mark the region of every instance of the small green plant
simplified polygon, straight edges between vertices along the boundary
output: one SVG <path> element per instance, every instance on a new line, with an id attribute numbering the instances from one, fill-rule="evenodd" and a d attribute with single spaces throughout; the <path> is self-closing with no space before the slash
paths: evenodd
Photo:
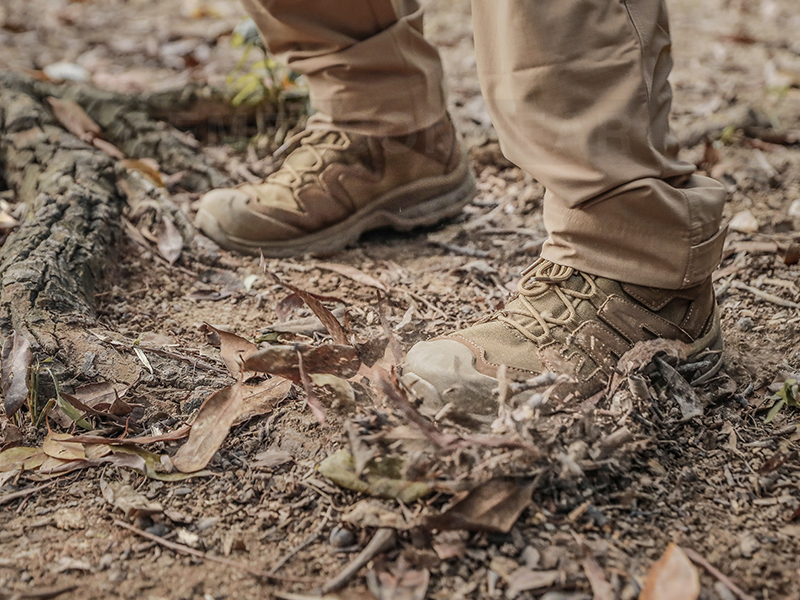
<path id="1" fill-rule="evenodd" d="M 258 105 L 264 102 L 280 102 L 284 93 L 295 86 L 298 75 L 276 61 L 267 51 L 252 19 L 247 18 L 234 29 L 231 43 L 233 48 L 243 48 L 243 53 L 236 65 L 227 78 L 227 83 L 234 95 L 230 103 L 235 107 L 246 105 Z M 254 51 L 262 53 L 263 57 L 248 66 L 248 61 Z"/>
<path id="2" fill-rule="evenodd" d="M 770 423 L 779 413 L 785 406 L 794 407 L 800 407 L 800 394 L 798 381 L 794 379 L 787 379 L 784 383 L 781 389 L 769 398 L 775 400 L 775 402 L 767 415 L 765 419 L 765 423 Z"/>

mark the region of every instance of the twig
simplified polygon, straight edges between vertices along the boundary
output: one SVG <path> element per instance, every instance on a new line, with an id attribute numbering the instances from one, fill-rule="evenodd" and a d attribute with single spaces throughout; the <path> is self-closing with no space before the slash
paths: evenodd
<path id="1" fill-rule="evenodd" d="M 754 597 L 748 594 L 735 585 L 731 580 L 712 565 L 707 560 L 694 550 L 687 548 L 682 548 L 685 553 L 692 561 L 706 569 L 711 575 L 715 577 L 736 596 L 741 600 L 756 600 Z"/>
<path id="2" fill-rule="evenodd" d="M 52 485 L 55 482 L 50 482 L 45 484 L 31 488 L 29 488 L 15 492 L 13 492 L 0 496 L 0 506 L 8 503 L 16 499 L 29 496 L 29 495 L 46 488 Z"/>
<path id="3" fill-rule="evenodd" d="M 178 543 L 169 541 L 144 531 L 119 520 L 114 520 L 114 524 L 165 547 L 177 552 L 225 565 L 241 570 L 259 578 L 269 579 L 275 581 L 293 583 L 318 583 L 319 579 L 304 578 L 285 576 L 281 576 L 258 570 L 246 564 L 225 558 L 212 555 L 196 550 L 188 546 Z"/>
<path id="4" fill-rule="evenodd" d="M 453 254 L 463 255 L 475 258 L 487 258 L 491 254 L 487 251 L 448 243 L 429 240 L 429 243 L 434 246 Z"/>
<path id="5" fill-rule="evenodd" d="M 331 505 L 328 505 L 328 509 L 322 522 L 317 529 L 298 545 L 293 548 L 283 557 L 267 572 L 269 576 L 274 576 L 281 567 L 295 555 L 314 541 L 316 540 L 328 522 L 331 515 Z"/>
<path id="6" fill-rule="evenodd" d="M 386 528 L 380 528 L 367 545 L 340 574 L 328 582 L 322 589 L 322 593 L 326 594 L 344 587 L 359 571 L 364 566 L 376 556 L 394 546 L 395 542 L 395 533 L 394 529 Z"/>
<path id="7" fill-rule="evenodd" d="M 449 319 L 448 315 L 444 311 L 422 296 L 411 291 L 399 288 L 392 288 L 391 291 L 395 291 L 407 294 L 414 299 L 424 304 L 424 305 L 438 313 L 442 318 Z"/>
<path id="8" fill-rule="evenodd" d="M 227 375 L 228 372 L 216 366 L 193 357 L 180 354 L 159 348 L 139 346 L 143 351 L 152 352 L 171 358 L 189 363 L 194 367 L 202 370 L 214 372 Z"/>
<path id="9" fill-rule="evenodd" d="M 8 592 L 0 590 L 0 600 L 22 600 L 22 599 L 48 600 L 56 597 L 60 595 L 77 589 L 79 586 L 74 584 L 65 586 L 57 587 L 35 589 L 15 592 Z"/>
<path id="10" fill-rule="evenodd" d="M 783 307 L 800 309 L 800 304 L 787 300 L 763 291 L 737 280 L 731 281 L 731 287 L 747 291 L 758 297 Z"/>

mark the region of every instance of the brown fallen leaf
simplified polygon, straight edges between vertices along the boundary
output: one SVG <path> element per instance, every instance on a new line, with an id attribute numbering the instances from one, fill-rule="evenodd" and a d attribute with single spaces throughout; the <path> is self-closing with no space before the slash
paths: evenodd
<path id="1" fill-rule="evenodd" d="M 5 413 L 8 418 L 12 417 L 26 401 L 28 394 L 28 386 L 27 377 L 32 358 L 30 342 L 15 330 L 6 339 L 2 348 L 2 367 L 0 371 L 0 386 L 3 392 Z"/>
<path id="2" fill-rule="evenodd" d="M 271 412 L 276 404 L 288 395 L 291 390 L 292 384 L 290 380 L 275 376 L 263 382 L 256 386 L 245 386 L 243 389 L 243 405 L 242 412 L 234 422 L 234 426 L 242 423 L 257 416 L 263 415 Z"/>
<path id="3" fill-rule="evenodd" d="M 417 570 L 411 569 L 405 559 L 401 556 L 396 565 L 389 567 L 385 570 L 371 571 L 366 575 L 369 588 L 376 600 L 425 600 L 430 578 L 430 572 L 426 569 Z"/>
<path id="4" fill-rule="evenodd" d="M 51 96 L 47 99 L 52 108 L 56 120 L 66 129 L 82 140 L 90 143 L 92 138 L 100 136 L 102 131 L 99 125 L 93 121 L 89 115 L 75 101 L 59 99 Z"/>
<path id="5" fill-rule="evenodd" d="M 603 570 L 593 558 L 589 557 L 583 561 L 583 569 L 592 589 L 593 595 L 593 600 L 615 600 L 615 595 L 612 586 L 606 579 Z"/>
<path id="6" fill-rule="evenodd" d="M 276 450 L 268 450 L 258 454 L 254 457 L 254 461 L 250 463 L 250 468 L 255 469 L 263 468 L 264 469 L 271 469 L 293 461 L 293 458 L 289 452 Z"/>
<path id="7" fill-rule="evenodd" d="M 204 469 L 227 436 L 232 425 L 241 413 L 243 406 L 242 382 L 240 378 L 237 383 L 214 393 L 203 403 L 193 424 L 190 432 L 188 441 L 180 448 L 172 460 L 175 467 L 183 473 L 190 473 Z"/>
<path id="8" fill-rule="evenodd" d="M 681 548 L 674 543 L 670 543 L 662 556 L 651 568 L 645 580 L 639 600 L 695 600 L 699 597 L 700 591 L 699 575 L 695 567 Z"/>
<path id="9" fill-rule="evenodd" d="M 244 372 L 243 361 L 244 357 L 249 355 L 258 351 L 258 347 L 253 343 L 237 335 L 222 329 L 219 329 L 207 323 L 203 323 L 203 328 L 206 332 L 210 331 L 218 337 L 220 344 L 220 354 L 231 375 L 235 378 L 242 376 L 245 381 L 251 377 L 254 376 L 255 372 Z"/>
<path id="10" fill-rule="evenodd" d="M 326 410 L 319 400 L 311 380 L 304 366 L 303 356 L 301 352 L 297 350 L 298 369 L 303 386 L 306 393 L 306 401 L 312 412 L 320 424 L 324 424 L 326 420 Z"/>
<path id="11" fill-rule="evenodd" d="M 27 470 L 32 470 L 38 468 L 47 457 L 40 448 L 24 447 L 21 446 L 7 449 L 0 453 L 0 473 L 12 471 Z"/>
<path id="12" fill-rule="evenodd" d="M 42 450 L 47 456 L 61 460 L 81 460 L 87 458 L 82 444 L 74 442 L 70 434 L 60 433 L 56 433 L 49 431 L 43 443 Z"/>
<path id="13" fill-rule="evenodd" d="M 389 293 L 389 288 L 381 281 L 352 266 L 337 263 L 319 262 L 314 264 L 315 267 L 334 272 L 363 285 L 376 288 L 386 293 Z"/>
<path id="14" fill-rule="evenodd" d="M 184 241 L 179 231 L 171 219 L 166 216 L 162 217 L 163 226 L 158 229 L 157 234 L 157 245 L 160 255 L 172 265 L 176 262 L 181 255 L 183 247 Z"/>
<path id="15" fill-rule="evenodd" d="M 141 159 L 126 159 L 122 161 L 123 166 L 129 170 L 134 170 L 143 174 L 146 178 L 159 187 L 166 187 L 160 171 L 158 164 L 155 160 L 147 158 L 143 158 Z"/>
<path id="16" fill-rule="evenodd" d="M 244 367 L 248 370 L 280 376 L 298 383 L 301 383 L 298 355 L 302 355 L 304 370 L 310 374 L 323 373 L 335 375 L 344 378 L 350 378 L 356 374 L 361 364 L 357 351 L 353 346 L 328 344 L 313 346 L 302 344 L 297 344 L 289 346 L 271 346 L 257 351 L 244 357 Z"/>
<path id="17" fill-rule="evenodd" d="M 135 491 L 130 485 L 119 482 L 107 482 L 103 479 L 100 479 L 100 486 L 103 497 L 107 503 L 122 511 L 128 518 L 151 515 L 163 512 L 163 508 L 160 503 L 151 501 L 141 494 Z"/>
<path id="18" fill-rule="evenodd" d="M 267 271 L 262 258 L 262 264 L 265 274 L 272 277 L 277 283 L 288 289 L 302 299 L 325 326 L 333 339 L 335 344 L 340 345 L 350 345 L 347 333 L 342 325 L 329 309 L 324 306 L 318 296 L 282 281 L 274 274 Z"/>
<path id="19" fill-rule="evenodd" d="M 429 518 L 426 523 L 430 529 L 446 530 L 459 529 L 471 531 L 491 531 L 508 533 L 526 508 L 532 503 L 532 493 L 535 486 L 535 482 L 521 482 L 513 478 L 495 478 L 480 485 L 468 493 L 466 497 L 458 502 L 443 513 Z"/>
<path id="20" fill-rule="evenodd" d="M 540 589 L 552 586 L 561 579 L 561 572 L 556 570 L 544 571 L 535 571 L 525 567 L 521 567 L 510 574 L 508 581 L 508 587 L 506 593 L 507 599 L 512 599 L 521 593 L 527 591 Z"/>

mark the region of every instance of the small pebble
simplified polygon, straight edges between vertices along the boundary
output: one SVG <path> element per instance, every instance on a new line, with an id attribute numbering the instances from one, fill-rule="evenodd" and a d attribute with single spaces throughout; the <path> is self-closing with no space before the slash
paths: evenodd
<path id="1" fill-rule="evenodd" d="M 169 533 L 170 529 L 165 524 L 161 523 L 157 523 L 145 529 L 146 532 L 159 537 L 162 537 Z"/>
<path id="2" fill-rule="evenodd" d="M 356 540 L 353 532 L 346 528 L 337 525 L 330 533 L 329 544 L 335 548 L 346 548 L 354 545 Z"/>
<path id="3" fill-rule="evenodd" d="M 198 520 L 195 526 L 196 530 L 201 532 L 211 528 L 215 526 L 220 520 L 218 517 L 205 517 Z"/>
<path id="4" fill-rule="evenodd" d="M 753 319 L 750 317 L 743 317 L 738 320 L 736 324 L 739 329 L 746 332 L 752 330 L 754 325 Z"/>
<path id="5" fill-rule="evenodd" d="M 191 488 L 187 487 L 179 487 L 173 491 L 173 495 L 178 496 L 185 496 L 191 494 L 192 492 Z"/>

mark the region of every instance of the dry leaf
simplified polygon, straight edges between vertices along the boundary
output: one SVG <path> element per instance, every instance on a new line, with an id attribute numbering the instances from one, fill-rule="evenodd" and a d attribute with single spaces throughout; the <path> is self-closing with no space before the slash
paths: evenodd
<path id="1" fill-rule="evenodd" d="M 4 406 L 7 417 L 12 417 L 26 401 L 28 394 L 27 374 L 32 358 L 29 341 L 15 330 L 5 340 L 2 350 L 2 367 L 0 371 L 0 379 L 4 400 Z"/>
<path id="2" fill-rule="evenodd" d="M 32 470 L 38 468 L 47 457 L 40 448 L 24 447 L 15 447 L 0 452 L 0 473 L 4 472 L 24 470 Z"/>
<path id="3" fill-rule="evenodd" d="M 289 394 L 292 386 L 292 382 L 286 379 L 279 377 L 273 377 L 257 385 L 256 387 L 243 387 L 243 405 L 242 414 L 235 420 L 234 425 L 237 425 L 257 416 L 263 415 L 272 411 L 275 405 Z"/>
<path id="4" fill-rule="evenodd" d="M 253 343 L 233 333 L 220 329 L 214 327 L 208 323 L 204 323 L 203 328 L 207 331 L 211 331 L 218 336 L 220 343 L 220 354 L 230 374 L 235 378 L 242 376 L 245 381 L 253 376 L 254 372 L 248 373 L 243 371 L 243 361 L 244 357 L 258 351 L 258 347 Z"/>
<path id="5" fill-rule="evenodd" d="M 440 515 L 431 517 L 426 521 L 429 528 L 438 530 L 461 529 L 472 531 L 496 531 L 508 533 L 524 510 L 532 503 L 533 482 L 521 482 L 512 478 L 496 478 L 480 485 L 468 493 L 466 497 Z"/>
<path id="6" fill-rule="evenodd" d="M 184 473 L 192 473 L 205 467 L 226 438 L 231 427 L 242 411 L 243 403 L 242 384 L 240 379 L 236 384 L 227 387 L 214 393 L 206 400 L 200 408 L 197 417 L 192 426 L 188 441 L 181 447 L 173 458 L 173 463 L 178 470 Z"/>
<path id="7" fill-rule="evenodd" d="M 376 288 L 384 292 L 389 293 L 389 288 L 383 282 L 367 274 L 352 266 L 334 263 L 320 262 L 314 264 L 315 267 L 335 272 L 363 285 Z"/>
<path id="8" fill-rule="evenodd" d="M 293 459 L 290 453 L 285 451 L 269 450 L 255 455 L 254 460 L 250 465 L 251 469 L 256 469 L 260 468 L 271 469 L 293 461 Z"/>
<path id="9" fill-rule="evenodd" d="M 69 100 L 64 100 L 53 97 L 48 97 L 47 99 L 51 106 L 55 117 L 63 127 L 84 141 L 90 142 L 92 138 L 100 135 L 102 130 L 76 102 Z"/>
<path id="10" fill-rule="evenodd" d="M 320 424 L 324 424 L 326 419 L 326 410 L 319 401 L 310 378 L 304 367 L 303 360 L 303 356 L 301 352 L 297 350 L 298 369 L 303 386 L 306 393 L 306 401 Z"/>
<path id="11" fill-rule="evenodd" d="M 638 600 L 696 600 L 700 593 L 700 585 L 699 576 L 696 568 L 680 547 L 671 542 L 662 557 L 651 567 Z"/>
<path id="12" fill-rule="evenodd" d="M 406 530 L 411 527 L 402 514 L 389 510 L 382 504 L 374 500 L 369 499 L 365 499 L 358 502 L 345 514 L 341 518 L 342 522 L 349 523 L 359 528 L 373 527 L 384 528 L 391 528 L 397 530 Z"/>
<path id="13" fill-rule="evenodd" d="M 69 434 L 57 433 L 50 431 L 45 438 L 42 448 L 43 452 L 48 456 L 61 460 L 83 460 L 87 458 L 82 444 L 72 441 L 73 436 Z"/>
<path id="14" fill-rule="evenodd" d="M 120 510 L 129 518 L 141 515 L 148 515 L 163 512 L 163 508 L 161 504 L 157 502 L 153 502 L 137 492 L 130 485 L 117 482 L 108 483 L 101 478 L 100 485 L 103 497 L 107 502 Z"/>
<path id="15" fill-rule="evenodd" d="M 583 565 L 584 571 L 590 583 L 593 592 L 594 600 L 615 600 L 615 596 L 611 585 L 606 579 L 603 570 L 594 559 L 590 557 L 583 561 Z"/>
<path id="16" fill-rule="evenodd" d="M 141 159 L 125 159 L 122 162 L 126 169 L 138 171 L 154 184 L 159 187 L 165 187 L 165 184 L 161 175 L 158 164 L 155 160 L 147 158 L 143 158 Z"/>
<path id="17" fill-rule="evenodd" d="M 297 344 L 289 346 L 271 346 L 244 357 L 244 366 L 247 370 L 277 375 L 296 382 L 301 382 L 298 355 L 302 355 L 304 369 L 308 374 L 321 373 L 331 374 L 344 378 L 350 378 L 356 374 L 361 364 L 358 354 L 355 348 L 349 345 L 338 345 L 326 344 L 319 346 L 313 346 L 302 344 Z"/>
<path id="18" fill-rule="evenodd" d="M 402 556 L 395 566 L 380 572 L 370 571 L 367 576 L 367 581 L 370 589 L 376 600 L 425 600 L 430 578 L 430 572 L 426 569 L 412 570 Z"/>
<path id="19" fill-rule="evenodd" d="M 165 258 L 171 266 L 177 261 L 181 254 L 183 246 L 183 238 L 171 219 L 166 216 L 162 216 L 163 226 L 158 229 L 157 236 L 157 246 L 162 257 Z"/>
<path id="20" fill-rule="evenodd" d="M 508 587 L 506 593 L 507 599 L 513 599 L 522 592 L 532 590 L 536 590 L 551 586 L 561 579 L 561 574 L 558 570 L 542 571 L 535 571 L 525 567 L 520 567 L 511 574 L 508 579 Z"/>
<path id="21" fill-rule="evenodd" d="M 319 296 L 306 291 L 289 284 L 282 281 L 276 276 L 265 271 L 265 273 L 271 275 L 276 282 L 290 290 L 304 301 L 325 326 L 332 337 L 335 344 L 342 345 L 349 345 L 348 337 L 344 328 L 331 311 L 324 306 Z"/>

